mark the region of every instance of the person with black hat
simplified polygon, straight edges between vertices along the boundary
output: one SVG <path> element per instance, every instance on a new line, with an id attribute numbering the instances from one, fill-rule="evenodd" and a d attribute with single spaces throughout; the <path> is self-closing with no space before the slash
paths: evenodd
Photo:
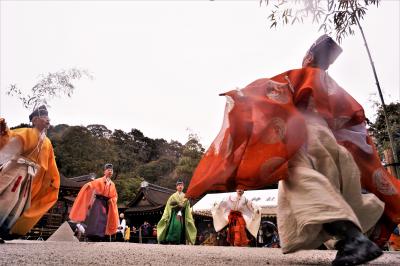
<path id="1" fill-rule="evenodd" d="M 79 223 L 84 223 L 86 226 L 85 234 L 89 241 L 101 241 L 105 240 L 105 236 L 111 236 L 117 233 L 119 222 L 117 203 L 117 197 L 118 197 L 115 185 L 111 178 L 113 174 L 113 165 L 109 163 L 104 165 L 104 176 L 87 183 L 82 187 L 75 200 L 70 213 L 69 216 L 72 222 Z"/>
<path id="2" fill-rule="evenodd" d="M 287 81 L 293 90 L 293 101 L 305 120 L 306 134 L 303 145 L 288 162 L 288 177 L 279 182 L 278 206 L 277 217 L 281 244 L 284 254 L 303 249 L 316 248 L 324 242 L 332 238 L 337 241 L 335 247 L 338 251 L 332 265 L 358 265 L 377 258 L 382 254 L 382 250 L 362 233 L 373 230 L 383 213 L 385 204 L 380 199 L 385 200 L 375 183 L 371 185 L 372 178 L 379 182 L 386 182 L 391 185 L 385 189 L 396 190 L 389 177 L 382 173 L 378 178 L 374 171 L 379 172 L 382 167 L 376 155 L 376 151 L 365 127 L 365 117 L 363 108 L 325 72 L 342 52 L 341 48 L 329 35 L 323 35 L 311 46 L 303 60 L 302 69 L 288 71 L 274 78 L 278 82 Z"/>
<path id="3" fill-rule="evenodd" d="M 184 184 L 182 180 L 178 179 L 176 183 L 176 187 L 177 191 L 169 197 L 164 210 L 162 217 L 157 225 L 157 240 L 159 243 L 180 244 L 194 244 L 196 239 L 197 230 L 195 226 L 190 206 L 190 203 L 183 192 Z"/>
<path id="4" fill-rule="evenodd" d="M 29 115 L 29 119 L 32 124 L 33 128 L 21 128 L 10 130 L 7 127 L 4 119 L 0 118 L 0 229 L 0 233 L 3 238 L 12 238 L 25 235 L 57 201 L 60 183 L 60 177 L 56 163 L 53 148 L 50 140 L 46 135 L 50 122 L 46 106 L 42 105 L 37 108 Z"/>
<path id="5" fill-rule="evenodd" d="M 315 249 L 330 240 L 337 240 L 336 248 L 338 252 L 332 265 L 357 265 L 373 260 L 382 254 L 381 249 L 363 234 L 373 230 L 383 214 L 385 225 L 389 227 L 400 220 L 400 181 L 393 177 L 382 167 L 375 146 L 365 127 L 366 118 L 362 106 L 330 77 L 326 71 L 343 50 L 329 35 L 323 35 L 311 46 L 303 60 L 302 68 L 289 70 L 274 77 L 258 79 L 242 89 L 222 93 L 228 98 L 223 127 L 217 137 L 196 168 L 187 192 L 187 197 L 196 198 L 209 191 L 229 191 L 238 183 L 246 189 L 256 189 L 279 183 L 277 218 L 281 245 L 283 253 L 291 253 L 303 249 Z"/>

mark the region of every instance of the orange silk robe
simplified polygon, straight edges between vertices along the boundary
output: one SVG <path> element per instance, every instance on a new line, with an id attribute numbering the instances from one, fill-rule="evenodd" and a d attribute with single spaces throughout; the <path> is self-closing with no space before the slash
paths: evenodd
<path id="1" fill-rule="evenodd" d="M 75 200 L 69 215 L 70 219 L 77 222 L 84 222 L 94 201 L 96 195 L 101 195 L 109 198 L 108 203 L 108 213 L 106 229 L 105 235 L 112 235 L 116 233 L 118 227 L 119 221 L 118 211 L 117 204 L 117 197 L 118 197 L 115 185 L 112 181 L 108 184 L 107 183 L 105 177 L 102 177 L 90 182 L 85 184 L 81 189 Z"/>
<path id="2" fill-rule="evenodd" d="M 22 155 L 30 159 L 40 165 L 40 168 L 34 178 L 32 183 L 30 208 L 23 212 L 22 214 L 11 229 L 11 233 L 21 235 L 25 235 L 57 201 L 60 184 L 60 176 L 56 165 L 54 153 L 52 145 L 49 139 L 45 136 L 39 155 L 37 151 L 32 152 L 36 147 L 39 141 L 40 133 L 36 128 L 20 128 L 13 130 L 8 130 L 6 136 L 0 136 L 0 148 L 7 143 L 10 138 L 17 137 L 22 143 Z"/>
<path id="3" fill-rule="evenodd" d="M 317 68 L 306 67 L 285 72 L 270 79 L 265 78 L 257 80 L 240 90 L 225 93 L 228 99 L 222 129 L 198 165 L 195 171 L 186 193 L 187 197 L 197 197 L 207 192 L 214 191 L 231 191 L 239 186 L 246 190 L 263 188 L 285 178 L 287 174 L 287 163 L 290 159 L 305 142 L 306 134 L 304 120 L 299 110 L 311 108 L 327 121 L 328 125 L 334 133 L 343 130 L 351 131 L 353 126 L 359 126 L 365 121 L 364 110 L 350 95 L 330 78 L 325 71 Z M 349 140 L 339 141 L 353 156 L 361 172 L 361 182 L 363 187 L 374 194 L 381 200 L 385 202 L 385 214 L 396 224 L 400 223 L 400 181 L 393 177 L 382 167 L 375 147 L 364 126 L 365 136 L 358 138 L 367 145 L 371 151 L 367 152 Z"/>

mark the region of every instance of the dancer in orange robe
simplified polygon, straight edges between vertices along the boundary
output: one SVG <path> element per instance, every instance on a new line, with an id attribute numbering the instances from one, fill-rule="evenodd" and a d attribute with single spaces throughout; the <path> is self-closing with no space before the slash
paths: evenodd
<path id="1" fill-rule="evenodd" d="M 118 228 L 119 222 L 117 203 L 117 197 L 118 197 L 115 185 L 111 180 L 113 172 L 112 164 L 106 164 L 104 168 L 104 176 L 88 183 L 82 187 L 73 204 L 69 217 L 74 222 L 85 223 L 87 227 L 85 233 L 89 239 L 94 241 L 103 239 L 105 235 L 111 235 L 116 234 Z"/>
<path id="2" fill-rule="evenodd" d="M 342 50 L 329 36 L 324 35 L 315 42 L 308 52 L 303 62 L 303 68 L 288 71 L 270 79 L 264 78 L 255 81 L 243 89 L 225 93 L 228 99 L 223 126 L 220 132 L 200 162 L 193 176 L 187 192 L 187 197 L 197 197 L 209 191 L 229 191 L 239 184 L 246 189 L 263 188 L 280 180 L 279 187 L 278 226 L 281 234 L 282 250 L 286 253 L 308 248 L 315 248 L 333 235 L 343 240 L 337 244 L 339 251 L 333 265 L 352 265 L 366 262 L 375 258 L 382 253 L 377 247 L 360 233 L 371 229 L 380 217 L 385 204 L 384 216 L 389 226 L 400 221 L 400 182 L 385 171 L 381 165 L 375 148 L 366 130 L 364 111 L 360 105 L 326 73 L 329 65 L 333 63 Z M 361 185 L 370 193 L 366 194 L 361 192 Z M 312 204 L 313 208 L 308 207 L 307 203 Z"/>
<path id="3" fill-rule="evenodd" d="M 0 126 L 2 129 L 0 133 L 0 163 L 3 173 L 7 175 L 7 178 L 11 178 L 14 172 L 16 179 L 11 183 L 12 187 L 11 192 L 19 193 L 19 195 L 12 196 L 9 194 L 3 197 L 8 188 L 2 187 L 0 196 L 1 208 L 5 207 L 11 202 L 16 202 L 10 199 L 20 197 L 12 212 L 7 211 L 8 215 L 13 214 L 16 221 L 9 223 L 3 223 L 1 230 L 4 234 L 11 234 L 15 236 L 21 235 L 25 235 L 54 204 L 57 201 L 60 183 L 60 178 L 56 163 L 52 144 L 46 135 L 46 131 L 50 124 L 47 108 L 43 105 L 33 111 L 29 118 L 33 125 L 33 128 L 22 128 L 10 130 L 6 127 L 4 119 L 1 119 Z M 23 174 L 17 170 L 5 171 L 7 169 L 20 154 L 26 159 L 32 170 Z M 25 175 L 30 175 L 34 178 L 25 182 Z M 22 186 L 26 186 L 29 192 L 23 192 Z M 38 167 L 32 167 L 32 163 L 36 163 Z M 16 166 L 22 163 L 14 161 Z M 18 214 L 22 210 L 19 208 L 23 208 L 23 212 Z M 7 215 L 3 211 L 1 215 Z M 24 198 L 25 203 L 20 201 Z M 22 204 L 18 208 L 17 204 Z M 10 216 L 7 220 L 10 221 Z M 4 182 L 5 176 L 2 180 Z"/>

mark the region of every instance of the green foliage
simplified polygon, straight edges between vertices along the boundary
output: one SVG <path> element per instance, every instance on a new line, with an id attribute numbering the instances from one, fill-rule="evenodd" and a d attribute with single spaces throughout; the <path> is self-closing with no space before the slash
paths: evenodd
<path id="1" fill-rule="evenodd" d="M 118 179 L 114 181 L 115 183 L 118 194 L 118 203 L 126 205 L 136 196 L 136 194 L 140 187 L 140 183 L 144 180 L 143 179 L 132 176 L 132 175 L 127 174 L 122 176 Z"/>
<path id="2" fill-rule="evenodd" d="M 162 159 L 155 160 L 143 165 L 140 165 L 137 169 L 136 174 L 147 181 L 151 183 L 157 183 L 157 181 L 163 179 L 168 178 L 169 174 L 174 170 L 175 166 L 175 162 L 167 158 L 160 158 Z"/>
<path id="3" fill-rule="evenodd" d="M 336 38 L 339 42 L 348 35 L 354 35 L 354 26 L 357 26 L 357 22 L 363 19 L 369 6 L 378 5 L 380 0 L 365 0 L 363 1 L 357 0 L 278 0 L 274 1 L 270 0 L 260 0 L 260 5 L 264 3 L 267 6 L 272 6 L 271 12 L 268 17 L 271 23 L 270 28 L 275 27 L 280 24 L 282 25 L 298 23 L 299 22 L 303 23 L 306 19 L 311 19 L 312 23 L 316 23 L 320 24 L 320 30 L 323 29 L 325 33 L 330 34 L 334 31 L 336 34 Z"/>
<path id="4" fill-rule="evenodd" d="M 375 122 L 370 124 L 369 130 L 372 134 L 376 141 L 377 148 L 381 155 L 383 154 L 383 150 L 390 148 L 389 138 L 386 129 L 383 107 L 379 105 L 379 108 L 377 112 L 377 116 Z M 389 124 L 392 134 L 393 139 L 395 143 L 398 156 L 400 156 L 400 102 L 395 103 L 391 103 L 386 106 Z"/>
<path id="5" fill-rule="evenodd" d="M 22 123 L 18 125 L 10 128 L 11 129 L 25 128 L 29 128 L 33 127 L 29 124 L 25 123 Z"/>
<path id="6" fill-rule="evenodd" d="M 175 170 L 176 178 L 181 178 L 185 184 L 189 184 L 194 171 L 204 153 L 204 149 L 199 141 L 198 136 L 194 134 L 190 134 L 188 140 L 183 148 L 182 156 L 179 160 L 179 162 Z"/>
<path id="7" fill-rule="evenodd" d="M 167 142 L 163 139 L 153 139 L 146 137 L 139 129 L 133 129 L 129 132 L 118 130 L 111 131 L 106 126 L 97 124 L 85 127 L 81 126 L 70 126 L 61 124 L 50 127 L 47 133 L 53 144 L 59 170 L 64 176 L 71 177 L 83 175 L 94 172 L 97 177 L 102 176 L 104 163 L 109 162 L 114 165 L 114 179 L 119 196 L 119 203 L 126 204 L 133 198 L 143 180 L 162 186 L 174 189 L 176 180 L 179 177 L 184 179 L 187 184 L 192 174 L 205 150 L 199 142 L 197 136 L 191 134 L 185 146 L 176 141 Z"/>
<path id="8" fill-rule="evenodd" d="M 107 139 L 111 137 L 112 131 L 107 128 L 106 126 L 98 124 L 91 124 L 93 125 L 88 125 L 87 128 L 92 134 L 94 136 L 100 138 L 105 138 Z"/>
<path id="9" fill-rule="evenodd" d="M 114 162 L 115 172 L 116 179 L 120 173 L 132 172 L 139 163 L 138 158 L 139 157 L 138 152 L 137 144 L 132 136 L 132 135 L 121 130 L 115 130 L 112 134 L 110 138 L 113 144 L 113 147 L 117 155 L 118 160 Z"/>
<path id="10" fill-rule="evenodd" d="M 48 137 L 53 140 L 53 147 L 55 142 L 56 143 L 57 143 L 61 141 L 65 130 L 69 128 L 69 126 L 65 124 L 60 124 L 54 127 L 52 126 L 48 129 L 47 134 Z"/>
<path id="11" fill-rule="evenodd" d="M 87 128 L 79 126 L 73 126 L 64 130 L 61 138 L 53 138 L 52 140 L 54 147 L 58 167 L 61 173 L 67 176 L 76 176 L 86 174 L 94 171 L 98 176 L 104 174 L 102 169 L 105 162 L 112 162 L 118 159 L 109 140 L 93 136 Z"/>

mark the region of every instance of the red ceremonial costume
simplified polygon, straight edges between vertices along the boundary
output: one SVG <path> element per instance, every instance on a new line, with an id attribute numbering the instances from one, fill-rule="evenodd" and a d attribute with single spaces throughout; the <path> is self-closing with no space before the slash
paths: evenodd
<path id="1" fill-rule="evenodd" d="M 313 185 L 303 183 L 307 177 L 314 182 L 316 172 L 335 180 L 329 180 L 330 184 L 322 182 L 318 185 L 341 193 L 341 199 L 337 199 L 337 194 L 317 200 L 338 202 L 337 211 L 319 221 L 304 221 L 297 224 L 299 231 L 293 235 L 288 232 L 287 241 L 293 237 L 301 239 L 300 235 L 306 235 L 307 224 L 321 224 L 338 219 L 349 220 L 364 232 L 372 227 L 380 217 L 383 204 L 371 194 L 361 194 L 361 187 L 377 196 L 385 204 L 384 213 L 389 227 L 400 222 L 400 181 L 393 177 L 382 167 L 375 147 L 365 127 L 365 117 L 363 108 L 321 68 L 307 66 L 302 68 L 287 71 L 270 79 L 266 78 L 257 80 L 240 90 L 230 91 L 224 94 L 227 98 L 227 102 L 222 129 L 203 157 L 194 173 L 187 192 L 187 197 L 198 197 L 209 191 L 232 191 L 238 184 L 247 190 L 263 188 L 282 180 L 286 181 L 286 190 L 280 185 L 280 204 L 283 209 L 286 191 L 286 199 L 290 193 L 293 213 L 286 213 L 280 217 L 291 219 L 297 217 L 300 221 L 303 216 L 294 204 L 297 200 L 304 205 L 315 195 L 309 189 Z M 290 252 L 303 248 L 315 248 L 329 237 L 323 235 L 319 235 L 307 242 L 292 243 L 282 246 L 284 252 Z M 288 190 L 290 182 L 303 182 L 295 185 L 298 189 L 303 186 L 306 191 L 293 193 Z M 315 192 L 317 196 L 324 193 L 317 188 Z M 302 168 L 311 170 L 306 173 L 297 170 Z M 285 232 L 280 240 L 285 243 Z M 330 206 L 320 206 L 322 211 Z M 302 192 L 305 196 L 302 203 Z"/>
<path id="2" fill-rule="evenodd" d="M 269 79 L 258 79 L 243 89 L 226 93 L 228 100 L 223 126 L 221 131 L 200 162 L 193 176 L 187 192 L 187 197 L 197 197 L 209 191 L 218 190 L 232 190 L 233 186 L 241 186 L 245 189 L 263 188 L 279 181 L 277 219 L 281 245 L 283 254 L 305 249 L 315 249 L 333 238 L 338 242 L 334 245 L 338 251 L 331 265 L 358 265 L 372 260 L 382 255 L 381 249 L 367 238 L 363 233 L 373 229 L 379 219 L 387 227 L 400 221 L 400 181 L 391 176 L 381 165 L 376 149 L 365 127 L 365 116 L 362 107 L 325 72 L 343 50 L 328 35 L 322 35 L 310 48 L 303 61 L 303 68 L 288 71 Z"/>
<path id="3" fill-rule="evenodd" d="M 318 114 L 322 116 L 332 131 L 336 134 L 338 142 L 342 145 L 351 153 L 361 172 L 361 181 L 363 188 L 377 195 L 385 204 L 385 213 L 394 223 L 400 223 L 400 182 L 386 171 L 381 164 L 373 141 L 366 131 L 364 111 L 360 104 L 330 78 L 326 72 L 320 69 L 309 67 L 287 71 L 270 79 L 259 79 L 250 84 L 242 90 L 230 91 L 224 94 L 228 98 L 223 127 L 218 135 L 200 162 L 194 174 L 187 193 L 187 197 L 198 197 L 208 191 L 229 191 L 238 184 L 243 186 L 247 189 L 258 189 L 273 184 L 287 176 L 287 165 L 289 160 L 305 142 L 306 137 L 305 122 L 301 114 L 296 107 L 301 108 L 313 95 L 313 103 Z M 346 133 L 354 134 L 356 144 L 349 138 L 339 138 Z M 289 79 L 294 92 L 290 93 L 288 81 Z"/>

